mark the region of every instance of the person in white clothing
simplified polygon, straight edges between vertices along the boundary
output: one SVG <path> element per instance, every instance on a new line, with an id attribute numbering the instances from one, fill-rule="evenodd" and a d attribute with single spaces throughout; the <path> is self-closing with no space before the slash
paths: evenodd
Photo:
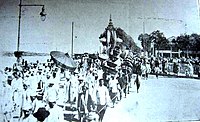
<path id="1" fill-rule="evenodd" d="M 147 62 L 146 67 L 146 79 L 148 79 L 148 74 L 152 73 L 151 72 L 151 67 L 149 62 Z"/>
<path id="2" fill-rule="evenodd" d="M 13 89 L 13 91 L 18 92 L 22 92 L 23 90 L 23 80 L 19 73 L 18 72 L 14 72 L 13 74 L 15 78 L 12 80 L 12 84 L 11 85 Z"/>
<path id="3" fill-rule="evenodd" d="M 22 115 L 21 119 L 23 120 L 27 118 L 31 113 L 32 115 L 33 106 L 32 108 L 33 104 L 32 106 L 31 95 L 31 91 L 29 85 L 24 84 L 24 91 L 22 97 Z"/>
<path id="4" fill-rule="evenodd" d="M 23 80 L 17 72 L 15 72 L 14 75 L 15 77 L 12 82 L 12 85 L 11 85 L 13 89 L 13 98 L 14 106 L 14 110 L 13 114 L 14 118 L 18 118 L 22 115 L 20 115 L 22 111 L 21 112 L 22 104 L 22 99 L 23 89 L 24 91 L 23 86 Z"/>
<path id="5" fill-rule="evenodd" d="M 45 119 L 49 116 L 50 112 L 48 110 L 49 107 L 48 107 L 46 102 L 44 101 L 42 96 L 37 96 L 35 100 L 33 102 L 33 112 L 34 110 L 33 115 L 37 120 L 37 122 L 44 122 Z"/>
<path id="6" fill-rule="evenodd" d="M 50 115 L 47 117 L 46 122 L 63 122 L 64 121 L 64 117 L 63 108 L 58 106 L 56 103 L 57 102 L 53 102 L 51 106 L 48 107 L 50 107 L 48 111 L 50 112 Z"/>
<path id="7" fill-rule="evenodd" d="M 38 81 L 37 80 L 35 77 L 34 73 L 32 72 L 29 78 L 30 86 L 31 91 L 32 89 L 32 96 L 36 96 L 37 94 Z"/>
<path id="8" fill-rule="evenodd" d="M 142 75 L 140 76 L 143 77 L 145 80 L 146 78 L 146 70 L 147 72 L 146 64 L 144 63 L 142 63 L 141 66 Z"/>
<path id="9" fill-rule="evenodd" d="M 57 99 L 58 94 L 57 87 L 55 84 L 51 83 L 50 82 L 48 89 L 47 89 L 45 97 L 49 103 L 49 106 L 52 106 L 54 101 L 55 102 L 56 102 L 58 98 Z"/>
<path id="10" fill-rule="evenodd" d="M 188 63 L 189 75 L 190 77 L 194 77 L 193 76 L 194 69 L 193 66 L 191 62 Z"/>
<path id="11" fill-rule="evenodd" d="M 113 103 L 113 108 L 114 106 L 114 105 L 116 101 L 118 98 L 117 99 L 118 90 L 118 86 L 117 88 L 118 82 L 119 81 L 115 78 L 117 77 L 111 76 L 111 80 L 109 82 L 109 86 L 111 91 L 110 96 L 111 94 L 111 99 Z"/>
<path id="12" fill-rule="evenodd" d="M 13 106 L 12 95 L 12 89 L 10 85 L 8 85 L 6 81 L 3 81 L 3 87 L 2 92 L 3 90 L 2 95 L 3 96 L 4 96 L 1 102 L 2 103 L 1 105 L 1 109 L 3 110 L 1 110 L 4 116 L 3 115 L 3 120 L 6 122 L 12 122 L 13 118 L 13 116 L 12 111 L 14 110 Z"/>
<path id="13" fill-rule="evenodd" d="M 104 81 L 102 77 L 100 80 L 99 78 L 99 87 L 97 89 L 96 94 L 97 98 L 96 96 L 97 100 L 97 112 L 99 115 L 99 122 L 102 122 L 103 118 L 104 115 L 107 107 L 111 102 L 108 89 L 105 85 L 104 87 Z"/>

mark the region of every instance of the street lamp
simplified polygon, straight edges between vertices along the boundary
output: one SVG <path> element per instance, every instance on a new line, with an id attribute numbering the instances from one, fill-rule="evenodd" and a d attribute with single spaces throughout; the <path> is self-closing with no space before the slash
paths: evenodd
<path id="1" fill-rule="evenodd" d="M 45 21 L 46 17 L 46 15 L 44 6 L 43 4 L 42 11 L 40 13 L 41 20 L 44 21 Z"/>
<path id="2" fill-rule="evenodd" d="M 22 7 L 25 6 L 30 6 L 34 7 L 34 6 L 38 7 L 42 7 L 42 11 L 40 12 L 41 20 L 44 21 L 45 21 L 46 17 L 46 15 L 44 5 L 40 4 L 22 4 L 22 0 L 20 0 L 19 7 L 19 14 L 18 29 L 18 36 L 17 47 L 17 51 L 15 51 L 15 55 L 17 58 L 21 57 L 22 53 L 22 51 L 21 53 L 19 49 L 20 43 L 20 33 L 21 29 L 20 31 L 21 27 L 21 17 Z"/>

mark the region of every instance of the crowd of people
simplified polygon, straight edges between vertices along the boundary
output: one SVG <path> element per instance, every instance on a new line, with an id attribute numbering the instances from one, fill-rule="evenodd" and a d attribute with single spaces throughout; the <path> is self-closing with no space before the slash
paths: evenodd
<path id="1" fill-rule="evenodd" d="M 65 111 L 67 102 L 77 106 L 71 109 L 73 109 L 78 112 L 77 120 L 82 120 L 90 118 L 90 121 L 102 121 L 105 111 L 108 106 L 112 107 L 121 99 L 125 97 L 125 93 L 123 85 L 119 84 L 118 79 L 119 81 L 121 73 L 111 74 L 106 74 L 106 78 L 104 72 L 101 66 L 101 61 L 97 59 L 91 62 L 91 60 L 85 59 L 78 63 L 78 66 L 75 71 L 71 71 L 68 69 L 64 69 L 55 63 L 53 60 L 49 59 L 44 63 L 38 61 L 36 62 L 30 62 L 23 60 L 19 63 L 15 63 L 12 67 L 6 67 L 1 73 L 1 98 L 0 111 L 1 121 L 8 122 L 18 121 L 19 122 L 31 122 L 38 121 L 53 122 L 64 121 L 64 115 L 63 111 Z"/>
<path id="2" fill-rule="evenodd" d="M 70 109 L 78 112 L 77 120 L 84 121 L 87 119 L 91 121 L 97 121 L 101 122 L 105 113 L 107 107 L 113 107 L 123 98 L 129 93 L 129 90 L 136 82 L 137 92 L 139 92 L 140 82 L 140 76 L 145 79 L 147 79 L 149 74 L 153 73 L 158 77 L 159 73 L 169 74 L 171 72 L 178 74 L 180 71 L 181 64 L 187 64 L 188 67 L 184 70 L 186 75 L 193 76 L 194 70 L 194 63 L 199 67 L 199 62 L 194 62 L 188 59 L 179 59 L 151 58 L 148 59 L 144 58 L 134 58 L 132 61 L 133 67 L 131 73 L 127 74 L 123 72 L 121 68 L 117 68 L 117 73 L 111 73 L 105 72 L 102 68 L 102 62 L 98 59 L 83 58 L 80 62 L 77 63 L 77 68 L 72 71 L 68 69 L 64 69 L 49 58 L 46 62 L 30 62 L 23 60 L 19 63 L 15 63 L 12 67 L 6 67 L 0 74 L 1 97 L 0 110 L 1 121 L 6 122 L 32 122 L 36 121 L 55 122 L 63 121 L 65 119 L 63 111 L 66 111 L 66 104 L 69 103 L 75 105 L 75 107 Z M 195 68 L 196 73 L 199 73 L 199 69 Z M 174 64 L 170 67 L 168 64 Z"/>
<path id="3" fill-rule="evenodd" d="M 194 75 L 197 75 L 197 77 L 200 77 L 200 62 L 198 58 L 184 58 L 186 57 L 178 58 L 160 58 L 150 57 L 152 58 L 145 59 L 142 61 L 141 66 L 141 72 L 142 76 L 148 78 L 148 74 L 155 74 L 158 79 L 158 74 L 175 75 L 180 75 L 188 77 L 194 77 Z M 140 58 L 139 60 L 141 60 Z"/>

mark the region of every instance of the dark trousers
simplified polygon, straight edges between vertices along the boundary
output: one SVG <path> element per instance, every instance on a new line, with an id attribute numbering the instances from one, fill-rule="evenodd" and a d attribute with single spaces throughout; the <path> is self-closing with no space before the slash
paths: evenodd
<path id="1" fill-rule="evenodd" d="M 146 73 L 146 79 L 148 79 L 148 74 L 150 73 Z"/>
<path id="2" fill-rule="evenodd" d="M 117 98 L 117 93 L 116 92 L 112 92 L 110 93 L 111 99 L 113 103 L 114 104 Z"/>
<path id="3" fill-rule="evenodd" d="M 97 105 L 97 110 L 99 117 L 99 121 L 102 122 L 103 118 L 104 115 L 106 110 L 106 106 L 104 105 Z"/>

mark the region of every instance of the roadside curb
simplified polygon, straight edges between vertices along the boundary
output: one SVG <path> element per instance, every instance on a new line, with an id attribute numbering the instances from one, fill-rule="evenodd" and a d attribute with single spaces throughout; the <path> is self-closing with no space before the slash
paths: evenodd
<path id="1" fill-rule="evenodd" d="M 187 78 L 196 79 L 200 79 L 200 77 L 192 77 L 181 75 L 167 74 L 158 74 L 158 76 L 160 76 L 172 78 Z M 149 75 L 157 75 L 153 73 L 152 73 Z"/>

